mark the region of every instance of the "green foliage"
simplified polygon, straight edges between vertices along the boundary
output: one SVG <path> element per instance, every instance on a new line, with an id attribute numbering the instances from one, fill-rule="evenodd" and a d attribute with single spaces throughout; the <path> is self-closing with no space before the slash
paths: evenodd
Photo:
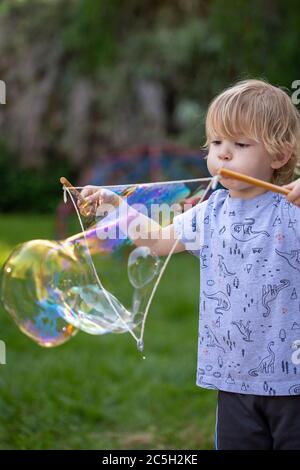
<path id="1" fill-rule="evenodd" d="M 17 156 L 11 153 L 3 141 L 0 141 L 0 185 L 1 189 L 0 196 L 0 211 L 5 212 L 13 211 L 16 212 L 53 212 L 61 198 L 62 194 L 59 179 L 63 174 L 70 174 L 69 164 L 62 162 L 49 161 L 43 168 L 22 168 L 19 163 Z"/>
<path id="2" fill-rule="evenodd" d="M 64 34 L 64 41 L 66 52 L 72 54 L 77 57 L 76 62 L 77 68 L 80 73 L 93 74 L 100 66 L 111 66 L 114 62 L 117 52 L 118 9 L 121 7 L 121 0 L 78 0 L 72 10 L 68 24 L 65 29 Z"/>
<path id="3" fill-rule="evenodd" d="M 220 79 L 220 89 L 240 78 L 254 77 L 264 78 L 277 85 L 291 87 L 291 83 L 298 78 L 300 63 L 300 58 L 296 48 L 300 38 L 299 28 L 300 12 L 300 4 L 295 0 L 275 0 L 271 2 L 267 0 L 255 0 L 248 2 L 241 0 L 230 1 L 222 0 L 214 0 L 210 2 L 209 18 L 212 32 L 218 35 L 221 44 L 220 51 L 215 67 Z"/>
<path id="4" fill-rule="evenodd" d="M 72 162 L 72 144 L 64 148 L 64 135 L 68 136 L 68 142 L 76 142 L 76 130 L 80 124 L 80 96 L 75 100 L 78 83 L 85 82 L 86 96 L 81 99 L 88 110 L 83 119 L 88 119 L 82 138 L 87 148 L 95 149 L 91 159 L 105 148 L 114 148 L 134 145 L 142 140 L 168 139 L 192 146 L 200 146 L 204 141 L 204 123 L 207 106 L 216 94 L 238 80 L 252 77 L 263 78 L 290 91 L 293 80 L 299 79 L 300 61 L 297 46 L 300 41 L 300 3 L 296 0 L 255 0 L 248 2 L 241 0 L 185 0 L 178 2 L 170 0 L 50 0 L 2 0 L 0 7 L 0 17 L 6 25 L 16 25 L 15 35 L 3 34 L 3 63 L 19 65 L 8 75 L 15 77 L 12 86 L 15 99 L 23 93 L 33 100 L 30 87 L 39 89 L 40 81 L 52 73 L 50 61 L 37 68 L 39 59 L 29 53 L 39 44 L 42 52 L 45 42 L 56 48 L 54 69 L 55 82 L 49 93 L 41 93 L 38 98 L 46 102 L 36 108 L 47 110 L 41 116 L 41 132 L 48 139 L 47 146 L 51 151 L 39 156 L 45 163 L 38 178 L 29 170 L 18 170 L 19 161 L 9 162 L 0 155 L 0 166 L 6 170 L 5 176 L 1 175 L 2 187 L 8 188 L 7 194 L 0 196 L 2 210 L 24 210 L 24 194 L 33 195 L 30 205 L 35 203 L 39 211 L 43 207 L 53 207 L 50 195 L 46 197 L 44 187 L 49 188 L 52 195 L 56 193 L 56 163 L 52 164 L 52 156 L 67 153 L 68 160 Z M 162 98 L 157 131 L 151 117 L 148 121 L 149 98 L 140 92 L 142 80 L 148 81 Z M 68 126 L 73 110 L 77 127 Z M 20 58 L 28 53 L 28 61 L 25 69 Z M 24 139 L 30 143 L 31 135 L 25 128 Z M 86 159 L 82 152 L 80 164 L 86 165 Z M 18 120 L 18 110 L 16 105 L 12 112 Z M 14 132 L 8 133 L 7 140 L 14 138 Z M 40 198 L 38 188 L 42 191 Z"/>
<path id="5" fill-rule="evenodd" d="M 191 18 L 178 26 L 158 25 L 155 32 L 145 30 L 131 35 L 126 44 L 126 48 L 124 48 L 125 58 L 129 63 L 135 64 L 140 63 L 140 67 L 136 69 L 136 75 L 151 78 L 163 81 L 163 83 L 170 83 L 189 94 L 189 89 L 187 85 L 195 78 L 195 68 L 220 52 L 220 44 L 216 36 L 211 36 L 209 25 L 205 19 L 201 18 Z"/>

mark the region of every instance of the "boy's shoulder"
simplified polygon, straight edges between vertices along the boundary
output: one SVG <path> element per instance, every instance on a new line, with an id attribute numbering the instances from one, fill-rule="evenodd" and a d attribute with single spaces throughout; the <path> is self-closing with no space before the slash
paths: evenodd
<path id="1" fill-rule="evenodd" d="M 228 196 L 229 192 L 229 190 L 221 188 L 213 191 L 209 198 L 210 201 L 211 197 L 213 199 L 224 199 Z"/>
<path id="2" fill-rule="evenodd" d="M 206 201 L 208 206 L 217 205 L 215 204 L 223 203 L 226 199 L 228 197 L 229 191 L 225 189 L 218 189 L 212 192 L 212 193 Z"/>
<path id="3" fill-rule="evenodd" d="M 209 197 L 201 202 L 199 202 L 191 208 L 191 214 L 193 211 L 193 214 L 198 213 L 204 213 L 206 209 L 211 210 L 211 208 L 224 202 L 228 195 L 229 191 L 224 189 L 217 189 L 212 192 Z"/>

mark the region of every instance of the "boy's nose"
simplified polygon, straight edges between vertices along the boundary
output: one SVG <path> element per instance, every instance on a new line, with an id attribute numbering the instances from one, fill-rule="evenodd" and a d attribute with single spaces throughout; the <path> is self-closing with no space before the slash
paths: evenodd
<path id="1" fill-rule="evenodd" d="M 224 160 L 230 160 L 231 158 L 231 154 L 228 152 L 223 152 L 219 154 L 219 159 Z"/>

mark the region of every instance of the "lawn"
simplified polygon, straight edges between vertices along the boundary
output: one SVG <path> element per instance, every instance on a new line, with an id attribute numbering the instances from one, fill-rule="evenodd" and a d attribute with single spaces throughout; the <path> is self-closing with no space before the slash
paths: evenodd
<path id="1" fill-rule="evenodd" d="M 186 253 L 173 257 L 164 275 L 151 307 L 145 331 L 145 357 L 137 350 L 134 340 L 129 334 L 93 336 L 80 332 L 66 344 L 52 349 L 43 349 L 21 333 L 13 321 L 0 305 L 0 339 L 6 343 L 7 365 L 0 365 L 0 449 L 213 449 L 216 394 L 212 391 L 198 388 L 195 383 L 198 321 L 199 271 L 197 259 Z M 54 219 L 50 216 L 37 216 L 0 215 L 0 262 L 1 266 L 16 243 L 37 238 L 54 238 Z"/>

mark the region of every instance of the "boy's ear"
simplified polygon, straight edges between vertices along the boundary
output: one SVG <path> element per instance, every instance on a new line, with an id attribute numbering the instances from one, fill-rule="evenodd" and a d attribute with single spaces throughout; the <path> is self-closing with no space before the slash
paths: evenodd
<path id="1" fill-rule="evenodd" d="M 279 154 L 277 154 L 273 155 L 273 159 L 271 163 L 271 167 L 274 169 L 278 169 L 282 167 L 288 162 L 291 157 L 292 154 L 292 150 L 287 149 Z"/>

